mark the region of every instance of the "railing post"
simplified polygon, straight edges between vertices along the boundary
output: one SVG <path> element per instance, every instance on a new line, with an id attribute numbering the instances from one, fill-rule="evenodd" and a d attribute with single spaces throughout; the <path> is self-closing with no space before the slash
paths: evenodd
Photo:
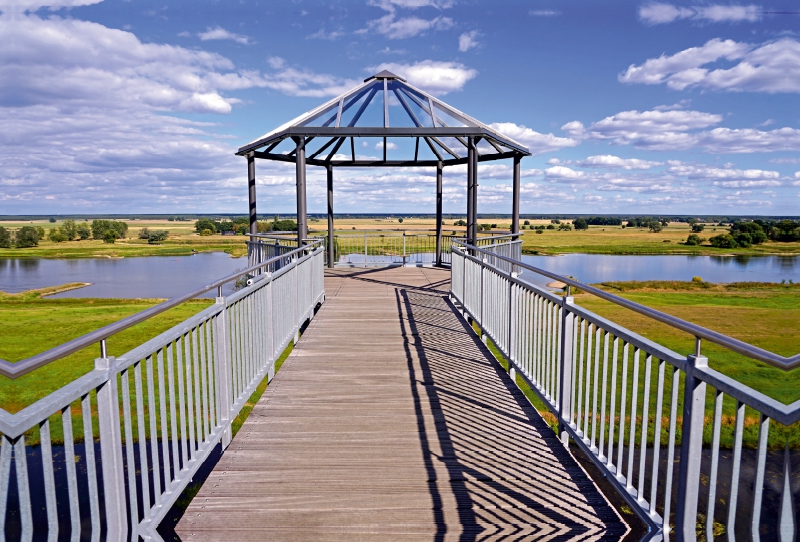
<path id="1" fill-rule="evenodd" d="M 480 304 L 479 317 L 479 321 L 480 333 L 481 339 L 484 344 L 488 341 L 484 330 L 484 283 L 485 267 L 487 263 L 487 259 L 484 257 L 482 260 L 482 264 L 480 268 L 480 291 L 479 298 Z"/>
<path id="2" fill-rule="evenodd" d="M 563 296 L 561 306 L 561 346 L 559 363 L 560 367 L 559 376 L 559 432 L 563 444 L 568 446 L 569 434 L 565 429 L 565 424 L 569 425 L 571 418 L 572 410 L 570 390 L 572 386 L 573 368 L 573 353 L 572 349 L 575 317 L 568 309 L 570 305 L 574 304 L 574 298 L 570 296 Z"/>
<path id="3" fill-rule="evenodd" d="M 514 293 L 514 284 L 513 279 L 517 278 L 518 274 L 514 272 L 510 272 L 509 289 L 509 297 L 508 334 L 507 351 L 509 358 L 510 364 L 516 362 L 516 335 L 517 297 Z"/>
<path id="4" fill-rule="evenodd" d="M 366 230 L 364 236 L 364 266 L 366 269 L 367 265 L 368 248 L 367 243 L 368 243 Z"/>
<path id="5" fill-rule="evenodd" d="M 406 264 L 406 234 L 407 233 L 403 232 L 403 266 L 407 265 Z"/>
<path id="6" fill-rule="evenodd" d="M 696 377 L 694 369 L 708 366 L 708 358 L 699 354 L 699 346 L 696 355 L 687 356 L 687 368 L 685 374 L 681 452 L 678 485 L 676 519 L 676 541 L 696 541 L 696 527 L 700 476 L 701 476 L 702 445 L 707 383 Z"/>
<path id="7" fill-rule="evenodd" d="M 294 259 L 294 268 L 292 272 L 295 288 L 293 299 L 293 304 L 292 313 L 294 316 L 294 327 L 296 325 L 293 343 L 295 346 L 299 340 L 300 318 L 300 305 L 299 301 L 300 291 L 300 285 L 298 269 L 299 267 L 297 254 Z"/>
<path id="8" fill-rule="evenodd" d="M 124 540 L 127 536 L 127 506 L 123 460 L 117 376 L 113 369 L 115 365 L 115 358 L 106 356 L 104 342 L 101 348 L 103 355 L 95 360 L 95 369 L 108 371 L 108 380 L 97 391 L 97 402 L 102 464 L 103 486 L 108 540 Z"/>
<path id="9" fill-rule="evenodd" d="M 228 447 L 232 439 L 230 411 L 232 406 L 231 391 L 231 374 L 230 341 L 228 330 L 228 317 L 225 297 L 216 297 L 216 304 L 222 305 L 222 309 L 215 319 L 214 337 L 216 364 L 216 378 L 219 390 L 219 401 L 218 408 L 220 424 L 222 428 L 221 444 L 223 451 Z"/>

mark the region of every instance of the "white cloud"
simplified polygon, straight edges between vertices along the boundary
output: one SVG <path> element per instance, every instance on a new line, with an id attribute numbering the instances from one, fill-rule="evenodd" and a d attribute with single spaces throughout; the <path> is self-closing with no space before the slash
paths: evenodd
<path id="1" fill-rule="evenodd" d="M 586 168 L 604 168 L 613 169 L 636 170 L 646 170 L 654 167 L 663 165 L 663 162 L 659 162 L 633 158 L 622 158 L 612 155 L 596 155 L 590 156 L 585 159 L 574 162 L 578 166 Z"/>
<path id="2" fill-rule="evenodd" d="M 691 164 L 678 163 L 668 168 L 667 172 L 693 181 L 710 182 L 715 186 L 727 189 L 752 188 L 765 188 L 781 186 L 780 173 L 776 171 L 753 169 L 742 170 L 731 167 L 722 168 Z"/>
<path id="3" fill-rule="evenodd" d="M 250 43 L 248 37 L 244 35 L 232 33 L 218 26 L 215 28 L 209 28 L 204 32 L 198 34 L 198 36 L 202 41 L 217 40 L 231 40 L 241 44 L 246 45 Z"/>
<path id="4" fill-rule="evenodd" d="M 455 23 L 450 17 L 439 16 L 432 19 L 425 19 L 413 16 L 397 19 L 395 13 L 390 13 L 380 18 L 368 22 L 368 28 L 391 39 L 403 39 L 413 37 L 429 30 L 445 30 L 453 27 Z"/>
<path id="5" fill-rule="evenodd" d="M 477 39 L 480 33 L 476 30 L 464 33 L 459 36 L 459 51 L 465 52 L 480 45 Z"/>
<path id="6" fill-rule="evenodd" d="M 403 77 L 411 84 L 436 95 L 443 95 L 453 91 L 461 90 L 466 83 L 478 74 L 476 70 L 456 62 L 425 60 L 413 64 L 391 63 L 383 63 L 377 66 L 366 68 L 372 73 L 377 73 L 382 70 L 387 70 Z"/>
<path id="7" fill-rule="evenodd" d="M 574 170 L 570 168 L 562 166 L 554 166 L 544 170 L 545 176 L 550 179 L 565 180 L 574 180 L 583 178 L 587 175 L 581 171 Z"/>
<path id="8" fill-rule="evenodd" d="M 335 31 L 327 32 L 323 29 L 321 29 L 315 33 L 308 36 L 309 39 L 320 39 L 329 40 L 333 41 L 345 35 L 346 33 L 340 29 Z"/>
<path id="9" fill-rule="evenodd" d="M 691 19 L 697 21 L 718 23 L 723 22 L 755 22 L 761 19 L 762 11 L 760 7 L 755 5 L 716 5 L 681 7 L 665 3 L 650 3 L 639 7 L 639 17 L 646 23 L 652 25 L 670 23 L 680 19 Z"/>
<path id="10" fill-rule="evenodd" d="M 386 146 L 387 150 L 394 150 L 398 149 L 398 147 L 395 143 L 391 142 L 388 142 Z M 382 141 L 380 141 L 375 145 L 375 149 L 383 149 L 384 145 Z"/>
<path id="11" fill-rule="evenodd" d="M 426 7 L 431 7 L 439 9 L 447 9 L 453 6 L 454 2 L 451 0 L 370 0 L 367 4 L 378 7 L 387 11 L 394 11 L 395 8 L 400 7 L 398 8 L 414 9 Z"/>
<path id="12" fill-rule="evenodd" d="M 619 80 L 626 83 L 665 84 L 670 88 L 677 90 L 695 87 L 738 92 L 795 93 L 800 92 L 800 42 L 788 37 L 757 45 L 717 39 L 710 40 L 703 46 L 690 48 L 672 55 L 649 59 L 639 66 L 631 65 L 624 73 L 619 75 Z M 739 62 L 728 68 L 707 69 L 702 66 L 721 61 Z"/>
<path id="13" fill-rule="evenodd" d="M 548 17 L 560 15 L 561 11 L 551 10 L 529 10 L 529 15 L 531 16 L 544 17 Z"/>
<path id="14" fill-rule="evenodd" d="M 524 144 L 531 152 L 533 156 L 569 147 L 573 147 L 579 144 L 579 141 L 571 138 L 558 137 L 552 134 L 542 134 L 524 126 L 508 122 L 502 122 L 500 123 L 491 123 L 490 127 L 518 142 Z"/>
<path id="15" fill-rule="evenodd" d="M 624 144 L 638 139 L 644 134 L 662 134 L 706 127 L 717 124 L 723 120 L 721 115 L 711 114 L 697 111 L 685 110 L 655 111 L 641 111 L 632 110 L 621 112 L 594 123 L 587 129 L 582 123 L 575 121 L 566 124 L 561 128 L 572 136 L 579 138 L 602 139 L 613 139 L 615 143 Z"/>
<path id="16" fill-rule="evenodd" d="M 33 12 L 43 7 L 47 7 L 52 11 L 64 8 L 69 8 L 97 4 L 103 0 L 0 0 L 0 12 L 14 11 L 21 12 Z"/>

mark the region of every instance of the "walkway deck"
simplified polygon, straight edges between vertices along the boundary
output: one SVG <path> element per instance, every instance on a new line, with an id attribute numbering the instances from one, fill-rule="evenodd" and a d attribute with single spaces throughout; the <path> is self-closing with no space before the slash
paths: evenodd
<path id="1" fill-rule="evenodd" d="M 175 529 L 184 540 L 620 540 L 628 530 L 606 500 L 447 300 L 449 271 L 425 268 L 326 271 L 327 300 Z"/>

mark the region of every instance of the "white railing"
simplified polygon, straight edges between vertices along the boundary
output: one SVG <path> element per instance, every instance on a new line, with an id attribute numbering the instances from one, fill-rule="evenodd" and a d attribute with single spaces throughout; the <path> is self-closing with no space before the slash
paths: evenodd
<path id="1" fill-rule="evenodd" d="M 794 488 L 799 479 L 794 450 L 800 435 L 800 401 L 787 406 L 712 369 L 700 351 L 701 338 L 758 360 L 785 368 L 774 354 L 597 289 L 475 247 L 453 247 L 451 296 L 506 358 L 513 378 L 518 374 L 557 419 L 563 442 L 572 439 L 593 462 L 649 528 L 648 539 L 696 540 L 698 533 L 706 540 L 793 540 L 796 532 Z M 560 296 L 523 281 L 511 269 L 517 267 L 555 279 L 697 336 L 695 353 L 685 357 L 576 305 L 570 295 Z M 490 263 L 494 258 L 512 266 L 504 269 Z"/>
<path id="2" fill-rule="evenodd" d="M 231 424 L 261 380 L 274 376 L 274 363 L 324 299 L 322 247 L 309 246 L 282 256 L 290 259 L 278 270 L 257 275 L 258 266 L 244 271 L 253 277 L 250 285 L 228 297 L 218 297 L 214 305 L 118 358 L 106 356 L 104 341 L 94 370 L 14 415 L 0 410 L 0 537 L 17 540 L 70 538 L 119 540 L 160 539 L 155 529 L 208 456 L 220 442 L 224 450 L 231 441 Z M 54 423 L 62 426 L 63 446 L 54 447 L 51 438 Z M 40 444 L 34 447 L 25 442 L 38 435 Z M 277 261 L 266 260 L 262 266 L 268 270 Z M 234 280 L 236 275 L 217 282 Z"/>

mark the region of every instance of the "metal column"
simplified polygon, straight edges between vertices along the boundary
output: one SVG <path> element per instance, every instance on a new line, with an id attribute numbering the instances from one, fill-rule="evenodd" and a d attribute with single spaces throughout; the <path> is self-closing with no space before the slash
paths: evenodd
<path id="1" fill-rule="evenodd" d="M 467 184 L 467 223 L 466 236 L 468 244 L 475 244 L 476 228 L 473 217 L 474 211 L 474 200 L 475 184 L 474 179 L 476 175 L 474 158 L 475 154 L 475 149 L 474 138 L 470 137 L 468 141 Z"/>
<path id="2" fill-rule="evenodd" d="M 520 170 L 521 156 L 519 155 L 515 155 L 513 161 L 513 184 L 512 207 L 512 217 L 511 234 L 517 234 L 520 232 L 519 216 L 520 206 Z"/>
<path id="3" fill-rule="evenodd" d="M 250 234 L 254 235 L 258 233 L 256 206 L 256 187 L 255 164 L 255 156 L 253 152 L 247 153 L 248 181 L 249 209 L 250 230 Z M 251 243 L 256 241 L 256 237 L 251 237 L 250 239 Z"/>
<path id="4" fill-rule="evenodd" d="M 442 208 L 443 176 L 443 166 L 442 162 L 437 163 L 436 186 L 436 256 L 435 260 L 436 266 L 441 266 L 442 262 Z"/>
<path id="5" fill-rule="evenodd" d="M 298 247 L 303 245 L 304 241 L 307 237 L 306 186 L 306 172 L 305 141 L 303 137 L 294 138 L 296 145 L 296 185 L 297 207 L 298 243 Z"/>
<path id="6" fill-rule="evenodd" d="M 329 268 L 334 268 L 334 230 L 333 207 L 333 166 L 329 163 L 326 167 L 327 173 L 327 204 L 328 230 L 327 253 L 327 264 Z"/>
<path id="7" fill-rule="evenodd" d="M 473 138 L 470 141 L 468 157 L 468 175 L 470 186 L 467 196 L 471 198 L 471 205 L 467 205 L 472 214 L 467 218 L 468 227 L 468 237 L 472 245 L 477 245 L 477 218 L 478 184 L 478 164 L 477 139 Z"/>

